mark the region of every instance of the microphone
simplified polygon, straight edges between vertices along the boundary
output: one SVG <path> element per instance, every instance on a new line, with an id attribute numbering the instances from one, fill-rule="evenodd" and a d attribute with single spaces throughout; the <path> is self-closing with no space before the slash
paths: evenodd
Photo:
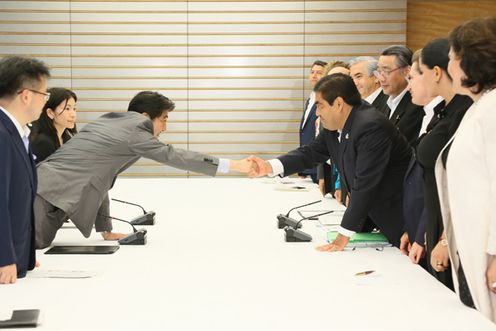
<path id="1" fill-rule="evenodd" d="M 308 242 L 312 241 L 312 237 L 308 234 L 298 229 L 301 225 L 302 221 L 328 214 L 332 213 L 336 210 L 331 210 L 322 213 L 305 217 L 299 220 L 295 225 L 296 226 L 287 226 L 284 228 L 285 234 L 285 241 L 288 242 Z"/>
<path id="2" fill-rule="evenodd" d="M 123 222 L 129 224 L 133 229 L 133 233 L 119 240 L 118 241 L 120 245 L 145 245 L 147 241 L 147 236 L 146 238 L 147 231 L 148 230 L 144 229 L 137 230 L 131 222 L 118 218 L 110 216 L 98 214 L 98 215 L 111 219 Z"/>
<path id="3" fill-rule="evenodd" d="M 277 222 L 278 229 L 282 229 L 288 226 L 294 227 L 298 222 L 292 218 L 289 217 L 290 212 L 294 210 L 321 202 L 323 200 L 319 200 L 317 201 L 316 201 L 299 206 L 291 208 L 287 213 L 286 215 L 281 214 L 277 215 L 278 223 Z M 301 229 L 301 224 L 299 226 Z"/>
<path id="4" fill-rule="evenodd" d="M 154 225 L 155 223 L 155 217 L 156 213 L 153 211 L 146 212 L 146 210 L 140 205 L 130 202 L 118 199 L 113 198 L 110 200 L 138 207 L 142 209 L 143 213 L 143 215 L 135 217 L 129 222 L 134 225 Z"/>

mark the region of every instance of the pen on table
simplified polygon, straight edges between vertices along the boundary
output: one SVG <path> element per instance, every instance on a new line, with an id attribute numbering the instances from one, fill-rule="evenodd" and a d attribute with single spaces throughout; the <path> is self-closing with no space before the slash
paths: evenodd
<path id="1" fill-rule="evenodd" d="M 356 276 L 364 276 L 372 273 L 376 271 L 373 270 L 369 270 L 367 271 L 359 272 L 354 275 Z"/>

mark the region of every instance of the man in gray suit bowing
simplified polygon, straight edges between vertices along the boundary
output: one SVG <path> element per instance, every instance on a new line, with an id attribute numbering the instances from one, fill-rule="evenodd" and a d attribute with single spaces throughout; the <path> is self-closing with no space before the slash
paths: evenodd
<path id="1" fill-rule="evenodd" d="M 130 101 L 127 113 L 108 113 L 100 117 L 96 122 L 86 125 L 81 131 L 38 166 L 38 188 L 35 204 L 36 242 L 37 248 L 45 248 L 52 243 L 58 230 L 66 219 L 70 219 L 85 237 L 89 237 L 93 227 L 100 232 L 105 240 L 118 240 L 126 235 L 112 232 L 112 224 L 109 218 L 109 203 L 108 192 L 111 188 L 116 176 L 136 162 L 139 158 L 144 157 L 178 168 L 213 176 L 217 173 L 226 173 L 232 171 L 248 173 L 252 166 L 252 162 L 245 159 L 238 161 L 218 158 L 200 153 L 175 148 L 158 140 L 158 136 L 165 130 L 168 113 L 176 107 L 173 102 L 157 92 L 144 91 L 139 93 Z"/>

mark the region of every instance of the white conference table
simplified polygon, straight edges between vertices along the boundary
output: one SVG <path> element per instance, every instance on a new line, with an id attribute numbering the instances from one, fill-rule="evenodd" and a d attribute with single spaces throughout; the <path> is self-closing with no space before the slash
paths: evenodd
<path id="1" fill-rule="evenodd" d="M 142 204 L 148 210 L 156 211 L 157 224 L 148 228 L 148 243 L 144 246 L 123 246 L 113 255 L 45 255 L 38 250 L 38 259 L 42 265 L 40 270 L 82 270 L 95 272 L 96 276 L 86 279 L 23 278 L 13 285 L 0 286 L 0 313 L 16 309 L 42 309 L 42 323 L 37 329 L 54 331 L 105 330 L 272 330 L 413 330 L 496 330 L 496 326 L 476 311 L 465 307 L 456 296 L 419 267 L 413 264 L 395 248 L 386 248 L 383 252 L 370 248 L 334 253 L 323 253 L 315 250 L 316 246 L 324 243 L 324 232 L 312 221 L 304 223 L 303 230 L 314 234 L 314 241 L 309 243 L 286 243 L 283 238 L 284 231 L 276 228 L 276 216 L 294 206 L 320 199 L 316 186 L 305 183 L 311 190 L 296 192 L 274 190 L 276 185 L 265 179 L 132 179 L 120 178 L 111 192 L 112 197 Z M 86 240 L 75 228 L 67 227 L 59 231 L 55 244 L 107 244 L 96 233 Z M 140 214 L 139 209 L 113 202 L 111 208 L 113 216 L 129 219 Z M 323 203 L 305 209 L 320 210 L 338 208 L 335 200 L 325 199 Z M 128 232 L 130 227 L 114 222 L 116 230 Z M 358 277 L 354 273 L 375 269 L 374 274 Z"/>

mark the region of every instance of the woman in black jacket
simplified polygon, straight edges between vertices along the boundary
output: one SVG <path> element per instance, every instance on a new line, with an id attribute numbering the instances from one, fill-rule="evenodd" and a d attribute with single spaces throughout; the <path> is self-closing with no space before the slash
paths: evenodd
<path id="1" fill-rule="evenodd" d="M 47 91 L 51 94 L 43 109 L 39 119 L 33 123 L 32 130 L 29 138 L 32 151 L 36 158 L 36 164 L 44 160 L 58 149 L 63 144 L 69 140 L 73 135 L 77 133 L 76 124 L 76 108 L 77 96 L 73 91 L 63 88 L 52 88 Z"/>
<path id="2" fill-rule="evenodd" d="M 420 68 L 428 91 L 433 95 L 441 95 L 445 101 L 443 106 L 435 108 L 435 117 L 429 124 L 428 132 L 417 147 L 417 159 L 424 169 L 424 197 L 427 220 L 426 225 L 426 254 L 427 262 L 431 261 L 433 250 L 438 244 L 444 248 L 444 254 L 447 260 L 448 250 L 443 235 L 443 224 L 434 170 L 437 157 L 442 149 L 450 139 L 458 127 L 466 111 L 473 103 L 469 97 L 455 94 L 452 85 L 452 79 L 447 70 L 449 59 L 448 55 L 450 46 L 447 38 L 440 38 L 432 41 L 423 48 L 420 58 Z M 428 268 L 431 274 L 450 289 L 454 289 L 452 277 L 450 268 L 435 268 L 428 262 Z"/>

